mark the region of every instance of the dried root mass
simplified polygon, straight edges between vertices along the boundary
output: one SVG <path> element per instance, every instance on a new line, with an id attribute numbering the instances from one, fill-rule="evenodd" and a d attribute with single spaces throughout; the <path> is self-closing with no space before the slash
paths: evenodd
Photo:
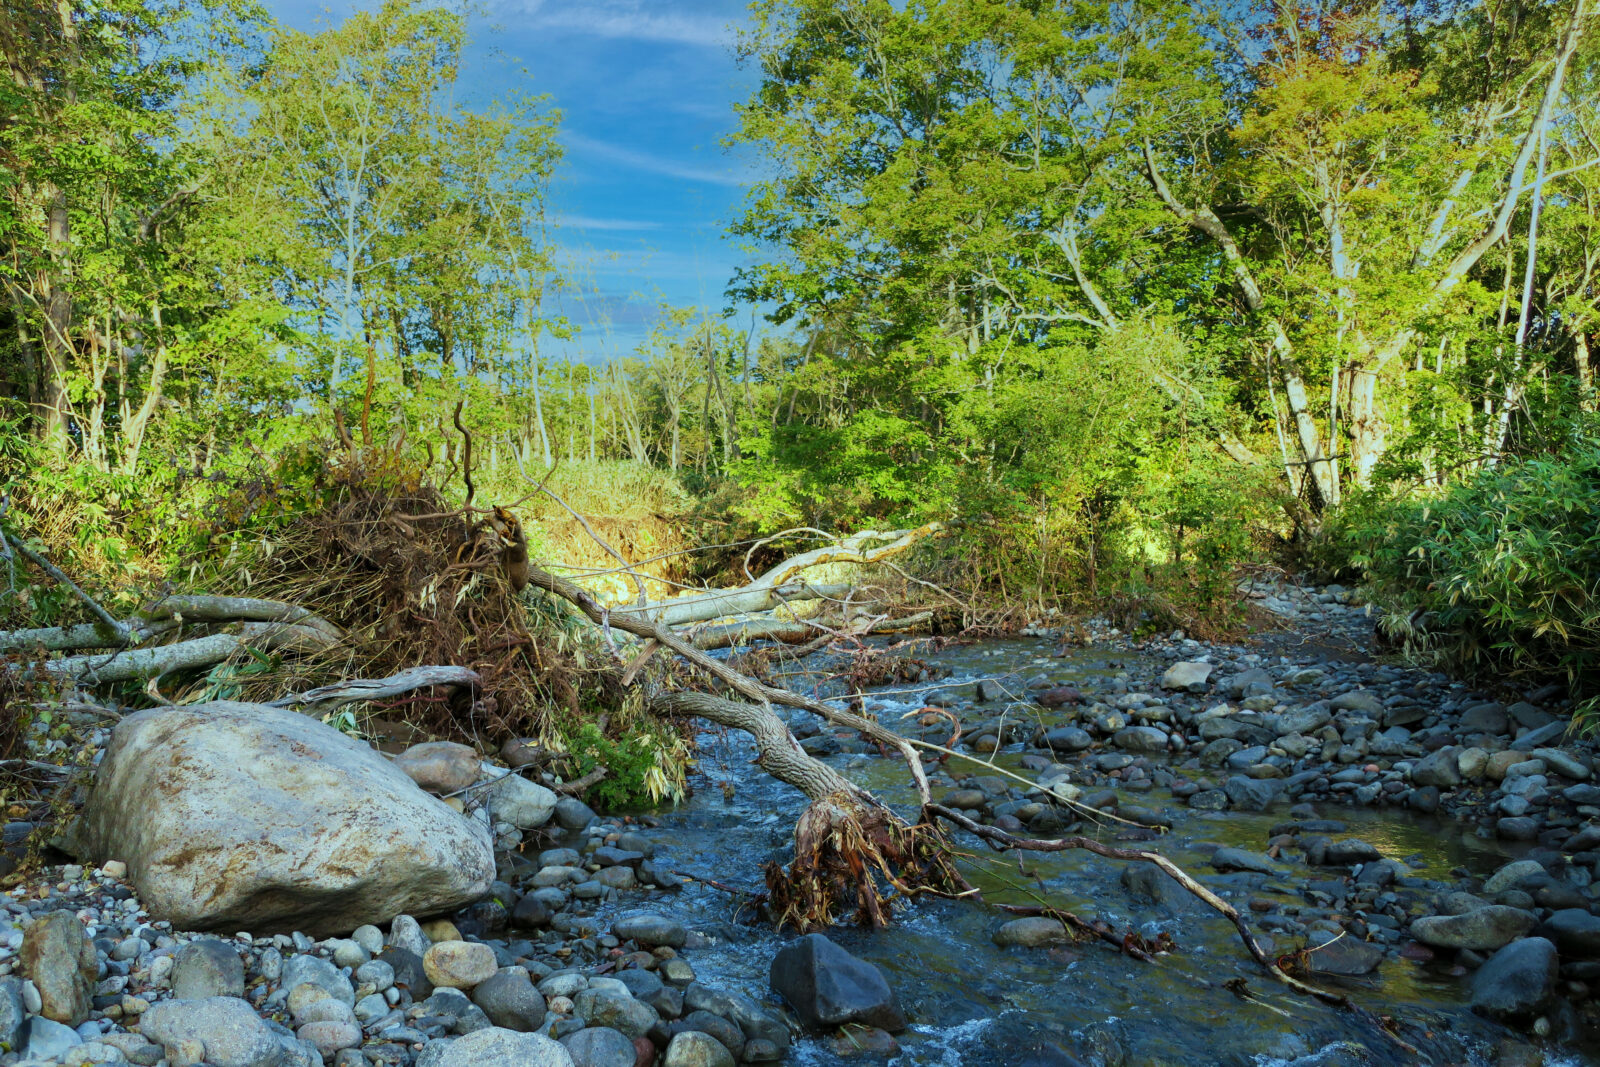
<path id="1" fill-rule="evenodd" d="M 940 830 L 931 824 L 910 825 L 859 792 L 840 791 L 813 800 L 802 813 L 795 827 L 795 858 L 787 869 L 773 862 L 765 868 L 769 906 L 775 922 L 804 930 L 831 925 L 847 916 L 864 925 L 881 926 L 890 922 L 893 898 L 923 895 L 955 896 L 971 891 L 955 864 L 955 851 Z"/>

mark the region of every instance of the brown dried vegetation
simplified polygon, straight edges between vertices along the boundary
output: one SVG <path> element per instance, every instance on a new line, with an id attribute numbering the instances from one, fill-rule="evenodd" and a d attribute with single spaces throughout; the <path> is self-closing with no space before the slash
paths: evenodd
<path id="1" fill-rule="evenodd" d="M 242 592 L 305 606 L 338 625 L 347 635 L 335 648 L 249 679 L 248 697 L 275 696 L 351 677 L 381 677 L 421 663 L 467 666 L 483 677 L 481 690 L 447 698 L 419 692 L 378 710 L 432 733 L 494 747 L 513 735 L 552 740 L 561 729 L 623 707 L 617 673 L 604 656 L 585 654 L 594 639 L 566 610 L 538 594 L 518 595 L 515 567 L 508 569 L 510 510 L 461 508 L 393 455 L 352 449 L 328 460 L 311 501 L 245 541 L 223 574 Z"/>

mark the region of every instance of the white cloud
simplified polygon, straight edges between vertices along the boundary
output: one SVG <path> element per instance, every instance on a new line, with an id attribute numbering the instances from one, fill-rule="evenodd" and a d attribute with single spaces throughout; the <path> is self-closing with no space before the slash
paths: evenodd
<path id="1" fill-rule="evenodd" d="M 748 185 L 751 179 L 725 169 L 715 169 L 687 164 L 586 137 L 568 129 L 562 136 L 569 148 L 636 169 L 688 181 L 734 186 Z"/>
<path id="2" fill-rule="evenodd" d="M 661 224 L 654 221 L 599 217 L 569 214 L 556 217 L 556 225 L 568 228 L 598 231 L 641 231 L 661 229 Z"/>
<path id="3" fill-rule="evenodd" d="M 665 9 L 668 5 L 658 0 L 652 5 L 636 0 L 498 0 L 493 7 L 518 12 L 530 17 L 534 26 L 607 38 L 620 38 L 708 47 L 724 47 L 732 43 L 734 36 L 727 19 L 716 15 Z"/>

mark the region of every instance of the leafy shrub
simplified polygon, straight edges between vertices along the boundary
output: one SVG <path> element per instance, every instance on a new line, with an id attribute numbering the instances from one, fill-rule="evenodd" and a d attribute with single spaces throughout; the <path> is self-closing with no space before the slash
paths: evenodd
<path id="1" fill-rule="evenodd" d="M 1373 498 L 1356 504 L 1326 535 L 1322 559 L 1343 559 L 1365 576 L 1369 595 L 1387 612 L 1386 629 L 1416 651 L 1444 666 L 1505 683 L 1558 676 L 1592 712 L 1600 698 L 1600 440 L 1591 433 L 1576 437 L 1562 453 L 1517 461 L 1482 472 L 1433 499 L 1408 501 Z"/>
<path id="2" fill-rule="evenodd" d="M 574 764 L 577 778 L 603 766 L 609 773 L 588 792 L 589 801 L 607 812 L 656 804 L 665 799 L 676 801 L 683 796 L 683 769 L 686 753 L 675 737 L 666 748 L 653 732 L 637 732 L 615 739 L 606 737 L 597 724 L 588 721 L 566 738 L 568 753 Z"/>

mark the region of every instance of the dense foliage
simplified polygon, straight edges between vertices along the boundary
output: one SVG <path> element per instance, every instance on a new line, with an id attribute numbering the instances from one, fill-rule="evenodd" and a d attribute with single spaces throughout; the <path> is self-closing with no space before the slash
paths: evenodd
<path id="1" fill-rule="evenodd" d="M 1386 627 L 1393 637 L 1445 665 L 1497 683 L 1524 685 L 1557 681 L 1590 706 L 1600 699 L 1600 485 L 1600 438 L 1593 423 L 1579 430 L 1554 454 L 1516 461 L 1477 475 L 1435 498 L 1371 500 L 1353 508 L 1329 533 L 1333 558 L 1367 575 L 1373 593 L 1388 611 Z"/>

